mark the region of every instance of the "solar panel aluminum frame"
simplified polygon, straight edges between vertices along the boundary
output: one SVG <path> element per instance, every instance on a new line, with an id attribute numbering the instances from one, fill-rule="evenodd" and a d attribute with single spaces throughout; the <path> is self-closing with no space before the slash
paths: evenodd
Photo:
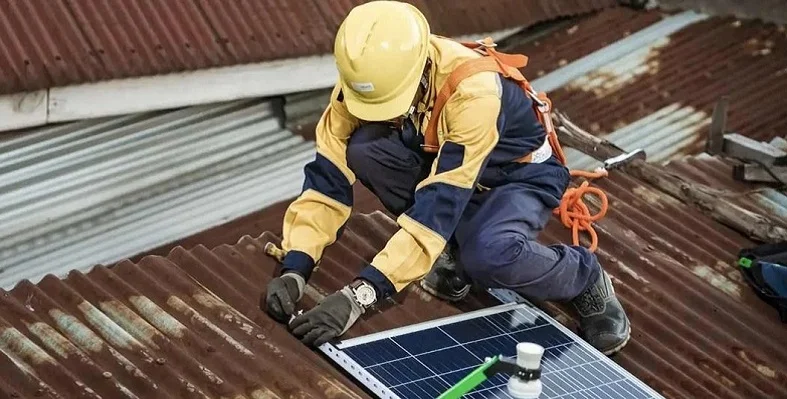
<path id="1" fill-rule="evenodd" d="M 349 356 L 343 350 L 350 347 L 427 329 L 461 321 L 487 316 L 524 306 L 543 317 L 553 326 L 572 340 L 578 345 L 592 353 L 605 356 L 565 326 L 555 320 L 540 309 L 515 292 L 505 289 L 489 289 L 488 292 L 503 304 L 475 311 L 428 321 L 336 342 L 324 344 L 318 348 L 328 357 L 343 368 L 354 378 L 380 399 L 406 399 L 399 396 Z M 610 361 L 605 364 L 625 377 L 653 398 L 658 399 L 665 398 L 615 362 Z"/>

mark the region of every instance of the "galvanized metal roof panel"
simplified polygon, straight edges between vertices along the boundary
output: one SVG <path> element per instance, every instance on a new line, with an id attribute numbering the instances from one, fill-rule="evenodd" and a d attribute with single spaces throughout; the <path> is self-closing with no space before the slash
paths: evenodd
<path id="1" fill-rule="evenodd" d="M 352 7 L 366 1 L 286 1 L 282 0 L 244 1 L 199 0 L 194 2 L 178 1 L 116 0 L 100 2 L 77 2 L 65 0 L 54 0 L 50 2 L 25 2 L 3 1 L 0 10 L 0 87 L 0 94 L 37 90 L 57 86 L 121 78 L 152 75 L 329 53 L 339 24 Z M 539 23 L 550 19 L 583 13 L 616 5 L 615 0 L 564 0 L 553 2 L 507 0 L 480 4 L 470 0 L 446 2 L 412 1 L 431 18 L 434 32 L 449 36 L 494 31 Z"/>
<path id="2" fill-rule="evenodd" d="M 73 268 L 84 268 L 116 261 L 197 232 L 293 196 L 300 192 L 303 165 L 314 157 L 314 144 L 281 128 L 270 101 L 254 100 L 188 108 L 167 112 L 149 113 L 81 122 L 38 129 L 0 143 L 0 271 L 0 282 L 4 288 L 23 278 L 35 280 L 48 273 L 61 273 Z"/>

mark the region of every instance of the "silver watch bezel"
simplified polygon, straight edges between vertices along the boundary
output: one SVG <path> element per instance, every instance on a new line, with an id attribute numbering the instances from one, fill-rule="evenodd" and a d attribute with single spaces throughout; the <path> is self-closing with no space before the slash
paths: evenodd
<path id="1" fill-rule="evenodd" d="M 370 284 L 364 281 L 359 281 L 361 282 L 356 283 L 351 286 L 352 291 L 356 301 L 363 307 L 368 307 L 374 304 L 377 300 L 377 296 L 375 288 Z M 364 292 L 364 291 L 368 291 L 368 294 Z"/>

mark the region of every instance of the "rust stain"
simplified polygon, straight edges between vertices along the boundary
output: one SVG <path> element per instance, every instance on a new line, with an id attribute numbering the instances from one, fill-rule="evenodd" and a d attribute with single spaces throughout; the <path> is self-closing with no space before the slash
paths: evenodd
<path id="1" fill-rule="evenodd" d="M 656 192 L 649 188 L 642 186 L 638 186 L 636 187 L 632 187 L 631 190 L 636 196 L 643 200 L 649 205 L 664 209 L 664 205 L 662 203 L 664 200 L 664 198 Z"/>
<path id="2" fill-rule="evenodd" d="M 659 57 L 660 49 L 670 43 L 670 37 L 663 37 L 646 48 L 639 49 L 596 70 L 578 78 L 566 85 L 567 90 L 578 90 L 592 93 L 598 98 L 604 98 L 637 80 L 643 75 L 654 75 L 658 73 L 660 65 Z"/>
<path id="3" fill-rule="evenodd" d="M 252 399 L 279 399 L 283 398 L 272 391 L 266 388 L 256 390 L 251 393 L 251 395 Z"/>
<path id="4" fill-rule="evenodd" d="M 253 335 L 254 329 L 253 322 L 244 315 L 221 300 L 213 294 L 197 293 L 192 296 L 198 303 L 210 309 L 216 309 L 220 310 L 220 318 L 228 322 L 238 325 L 240 329 L 248 335 Z"/>
<path id="5" fill-rule="evenodd" d="M 49 314 L 58 326 L 71 341 L 75 343 L 84 350 L 95 352 L 102 351 L 104 341 L 90 329 L 79 321 L 76 317 L 67 314 L 57 309 L 51 309 Z"/>
<path id="6" fill-rule="evenodd" d="M 13 328 L 6 328 L 0 335 L 0 350 L 22 370 L 27 374 L 33 375 L 37 375 L 32 366 L 36 366 L 44 363 L 55 364 L 54 359 L 28 339 L 17 330 Z"/>
<path id="7" fill-rule="evenodd" d="M 167 302 L 168 305 L 177 311 L 191 318 L 193 323 L 204 325 L 227 342 L 240 353 L 250 357 L 254 357 L 254 354 L 242 344 L 233 338 L 209 320 L 180 299 L 175 296 L 170 296 Z"/>
<path id="8" fill-rule="evenodd" d="M 693 273 L 713 286 L 730 295 L 737 298 L 741 298 L 742 296 L 740 286 L 731 281 L 716 270 L 706 265 L 692 265 L 690 267 Z"/>
<path id="9" fill-rule="evenodd" d="M 78 355 L 87 362 L 89 361 L 74 345 L 50 326 L 44 323 L 38 322 L 31 324 L 27 324 L 28 329 L 36 336 L 40 339 L 43 344 L 52 351 L 56 353 L 61 357 L 65 359 L 72 355 Z"/>
<path id="10" fill-rule="evenodd" d="M 768 366 L 753 358 L 745 351 L 741 349 L 736 349 L 735 351 L 736 355 L 740 358 L 746 363 L 752 366 L 761 374 L 769 378 L 773 379 L 777 378 L 777 372 L 773 368 Z"/>
<path id="11" fill-rule="evenodd" d="M 160 331 L 172 338 L 178 339 L 183 337 L 183 332 L 187 328 L 151 300 L 143 296 L 132 296 L 128 299 L 138 311 L 154 326 Z"/>
<path id="12" fill-rule="evenodd" d="M 87 320 L 102 336 L 106 340 L 110 342 L 113 346 L 126 349 L 141 348 L 146 347 L 131 334 L 122 328 L 106 315 L 87 301 L 83 301 L 78 305 L 78 309 L 82 312 Z"/>
<path id="13" fill-rule="evenodd" d="M 99 303 L 100 309 L 121 328 L 142 342 L 147 346 L 154 349 L 159 349 L 153 338 L 165 339 L 155 328 L 134 312 L 119 301 L 113 300 L 111 301 L 103 301 Z"/>

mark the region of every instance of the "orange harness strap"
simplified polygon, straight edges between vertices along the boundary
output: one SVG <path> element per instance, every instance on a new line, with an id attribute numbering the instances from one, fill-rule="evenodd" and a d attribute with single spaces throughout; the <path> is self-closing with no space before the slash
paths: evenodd
<path id="1" fill-rule="evenodd" d="M 547 133 L 547 139 L 560 164 L 566 165 L 566 158 L 558 139 L 551 117 L 552 103 L 544 92 L 537 93 L 519 70 L 527 65 L 528 58 L 520 54 L 507 54 L 498 52 L 494 49 L 495 45 L 491 38 L 486 38 L 477 42 L 462 42 L 461 44 L 478 52 L 485 57 L 465 61 L 451 73 L 437 95 L 429 123 L 426 128 L 423 147 L 424 151 L 434 153 L 439 151 L 439 142 L 437 132 L 437 125 L 441 111 L 462 80 L 479 72 L 496 72 L 515 81 L 533 101 L 533 109 Z M 604 192 L 597 188 L 589 187 L 589 181 L 584 181 L 578 188 L 568 188 L 562 199 L 560 206 L 553 211 L 560 219 L 565 227 L 572 229 L 573 245 L 579 245 L 579 231 L 587 231 L 591 237 L 590 251 L 594 252 L 598 244 L 598 238 L 592 223 L 604 217 L 608 208 L 608 201 Z M 598 214 L 592 215 L 583 200 L 585 194 L 594 194 L 602 201 Z M 593 172 L 570 170 L 571 177 L 583 177 L 593 179 L 607 176 L 607 171 L 603 169 Z M 521 162 L 529 162 L 532 154 L 528 154 L 516 161 Z"/>

